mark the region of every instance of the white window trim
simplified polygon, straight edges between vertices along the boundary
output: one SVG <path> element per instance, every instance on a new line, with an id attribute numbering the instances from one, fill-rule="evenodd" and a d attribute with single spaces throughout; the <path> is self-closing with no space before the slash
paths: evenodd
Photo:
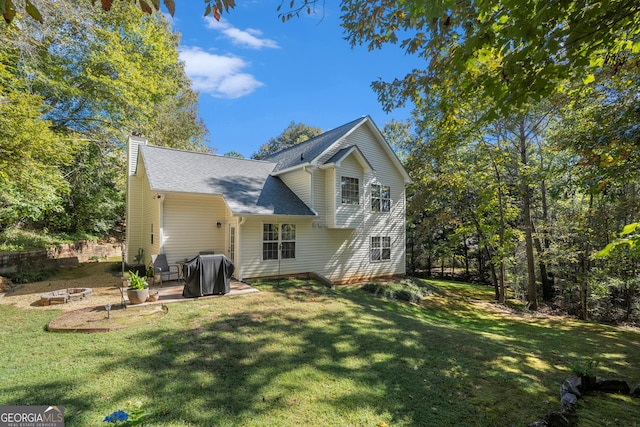
<path id="1" fill-rule="evenodd" d="M 360 178 L 343 175 L 341 175 L 340 184 L 340 190 L 341 205 L 354 206 L 360 205 L 360 199 L 361 195 L 360 186 Z M 357 198 L 353 201 L 349 202 L 345 202 L 345 198 L 343 182 L 345 182 L 345 179 L 354 180 L 356 185 L 357 194 Z"/>
<path id="2" fill-rule="evenodd" d="M 266 222 L 262 224 L 263 241 L 262 239 L 262 250 L 261 261 L 265 262 L 276 261 L 288 260 L 292 260 L 296 259 L 296 251 L 297 235 L 296 224 L 292 223 L 268 223 Z M 277 229 L 277 240 L 264 240 L 264 225 L 274 225 Z M 277 243 L 277 257 L 265 259 L 265 251 L 264 244 L 267 243 Z M 293 257 L 283 258 L 283 243 L 294 243 L 293 253 Z M 284 240 L 282 237 L 283 231 L 283 226 L 289 226 L 293 227 L 294 239 L 290 240 Z"/>
<path id="3" fill-rule="evenodd" d="M 391 240 L 390 236 L 380 235 L 376 235 L 374 236 L 370 236 L 370 253 L 369 257 L 371 262 L 387 262 L 391 261 Z M 374 239 L 378 237 L 380 243 L 378 247 L 374 247 Z M 379 259 L 375 259 L 373 255 L 376 248 L 379 252 Z M 383 258 L 384 252 L 386 248 L 388 251 L 388 258 Z M 387 247 L 384 243 L 388 243 Z"/>
<path id="4" fill-rule="evenodd" d="M 392 201 L 391 196 L 391 188 L 390 186 L 378 183 L 371 183 L 370 188 L 370 211 L 377 214 L 390 214 Z M 373 188 L 374 186 L 379 188 L 379 196 L 375 198 L 379 200 L 379 210 L 375 210 L 373 207 L 374 201 Z M 384 198 L 382 197 L 385 186 L 388 190 L 388 198 Z M 384 201 L 388 201 L 388 210 L 384 210 L 383 207 L 385 206 Z"/>

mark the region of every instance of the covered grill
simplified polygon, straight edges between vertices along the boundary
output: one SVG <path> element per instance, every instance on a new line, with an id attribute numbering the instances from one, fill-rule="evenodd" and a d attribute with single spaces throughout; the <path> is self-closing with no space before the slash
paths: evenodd
<path id="1" fill-rule="evenodd" d="M 235 270 L 233 262 L 223 255 L 198 255 L 183 265 L 183 275 L 185 282 L 183 293 L 183 297 L 199 297 L 208 295 L 227 294 L 230 290 L 230 285 L 231 277 Z"/>

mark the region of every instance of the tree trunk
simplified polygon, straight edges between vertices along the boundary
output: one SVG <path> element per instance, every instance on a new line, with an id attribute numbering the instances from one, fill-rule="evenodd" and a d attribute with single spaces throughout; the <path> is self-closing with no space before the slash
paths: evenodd
<path id="1" fill-rule="evenodd" d="M 489 265 L 492 282 L 495 292 L 495 300 L 499 300 L 500 296 L 500 292 L 498 278 L 496 272 L 495 266 L 494 265 L 490 260 Z M 491 255 L 489 250 L 485 245 L 485 250 L 488 259 L 491 259 Z"/>
<path id="2" fill-rule="evenodd" d="M 470 264 L 468 252 L 467 237 L 463 235 L 463 246 L 465 265 L 465 280 L 468 281 L 470 277 L 470 268 L 469 266 Z"/>
<path id="3" fill-rule="evenodd" d="M 484 258 L 482 254 L 483 253 L 482 249 L 477 251 L 478 273 L 478 279 L 479 283 L 484 284 L 486 283 L 485 268 L 484 262 Z M 479 232 L 477 237 L 478 245 L 480 245 L 481 241 L 480 234 Z"/>
<path id="4" fill-rule="evenodd" d="M 416 233 L 415 228 L 412 228 L 411 232 L 410 247 L 410 260 L 411 272 L 412 276 L 415 276 L 416 269 L 415 250 L 415 237 Z"/>
<path id="5" fill-rule="evenodd" d="M 539 267 L 541 275 L 543 301 L 551 301 L 554 296 L 553 284 L 549 277 L 547 270 L 547 266 L 544 260 L 544 254 L 547 249 L 549 249 L 550 243 L 547 237 L 547 229 L 546 229 L 548 217 L 548 209 L 546 197 L 546 185 L 543 179 L 540 186 L 541 192 L 542 218 L 543 226 L 542 233 L 544 237 L 544 248 L 539 238 L 534 239 L 539 259 Z"/>
<path id="6" fill-rule="evenodd" d="M 451 279 L 454 280 L 455 276 L 455 256 L 452 256 L 451 262 L 452 260 L 451 275 Z"/>
<path id="7" fill-rule="evenodd" d="M 527 139 L 525 133 L 524 121 L 522 121 L 520 127 L 520 136 L 519 140 L 520 146 L 520 159 L 522 164 L 525 168 L 525 171 L 521 171 L 522 213 L 524 224 L 525 240 L 525 244 L 527 263 L 528 287 L 528 294 L 527 298 L 530 310 L 538 310 L 537 293 L 537 287 L 535 277 L 535 264 L 533 246 L 533 239 L 531 213 L 531 191 L 528 183 L 529 179 L 526 175 L 527 157 Z"/>

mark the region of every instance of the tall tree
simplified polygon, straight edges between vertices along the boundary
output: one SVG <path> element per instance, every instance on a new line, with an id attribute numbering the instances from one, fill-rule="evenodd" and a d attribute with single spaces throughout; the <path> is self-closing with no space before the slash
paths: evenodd
<path id="1" fill-rule="evenodd" d="M 12 32 L 5 46 L 18 51 L 15 78 L 24 83 L 24 87 L 41 97 L 45 106 L 42 118 L 48 121 L 57 138 L 72 138 L 87 145 L 64 171 L 72 190 L 64 199 L 64 211 L 47 217 L 47 225 L 70 231 L 106 232 L 123 212 L 124 146 L 127 135 L 136 132 L 150 137 L 154 144 L 204 151 L 203 139 L 206 132 L 204 125 L 197 117 L 197 94 L 193 92 L 177 52 L 179 38 L 162 14 L 143 14 L 128 2 L 116 2 L 108 13 L 97 7 L 89 7 L 84 0 L 66 0 L 54 3 L 44 3 L 38 6 L 47 15 L 49 24 L 44 26 L 30 19 L 20 20 L 20 26 L 10 28 Z"/>
<path id="2" fill-rule="evenodd" d="M 51 123 L 43 118 L 47 108 L 42 97 L 28 91 L 28 83 L 16 78 L 19 52 L 15 49 L 11 49 L 4 43 L 14 30 L 8 30 L 0 35 L 0 44 L 6 47 L 0 50 L 0 232 L 8 226 L 24 219 L 37 220 L 47 212 L 60 209 L 63 196 L 69 192 L 69 183 L 65 180 L 60 168 L 72 162 L 74 154 L 79 148 L 81 144 L 69 138 L 60 138 L 50 129 Z"/>
<path id="3" fill-rule="evenodd" d="M 262 145 L 257 152 L 253 153 L 252 158 L 257 160 L 266 158 L 270 155 L 289 147 L 296 145 L 321 134 L 322 130 L 321 128 L 313 127 L 300 123 L 295 123 L 293 120 L 282 133 L 276 137 L 270 138 L 268 142 Z"/>

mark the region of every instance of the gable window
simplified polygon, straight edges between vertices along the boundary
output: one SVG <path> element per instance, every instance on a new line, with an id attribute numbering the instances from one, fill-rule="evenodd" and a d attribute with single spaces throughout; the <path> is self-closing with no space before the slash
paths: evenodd
<path id="1" fill-rule="evenodd" d="M 291 259 L 295 258 L 296 241 L 296 228 L 295 224 L 263 224 L 263 260 Z"/>
<path id="2" fill-rule="evenodd" d="M 391 250 L 391 238 L 387 236 L 371 236 L 371 261 L 381 261 L 390 260 Z"/>
<path id="3" fill-rule="evenodd" d="M 378 184 L 371 184 L 371 208 L 372 212 L 390 212 L 391 200 L 390 191 L 390 187 Z"/>
<path id="4" fill-rule="evenodd" d="M 355 205 L 359 204 L 359 178 L 354 178 L 342 176 L 341 179 L 341 186 L 342 204 L 348 204 Z"/>

